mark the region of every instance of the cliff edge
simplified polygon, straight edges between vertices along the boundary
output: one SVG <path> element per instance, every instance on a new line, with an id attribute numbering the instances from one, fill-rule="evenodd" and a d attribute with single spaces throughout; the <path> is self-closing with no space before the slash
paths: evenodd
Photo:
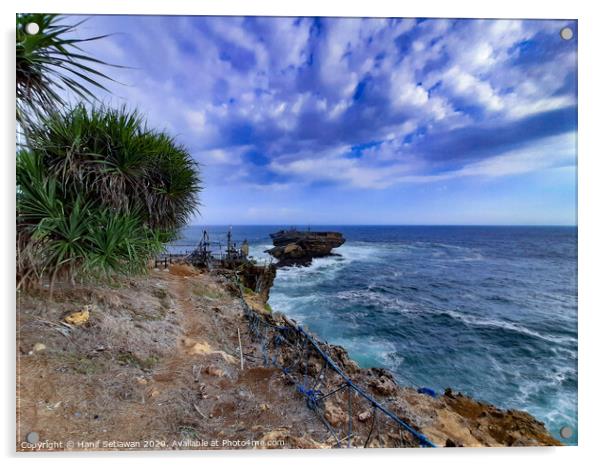
<path id="1" fill-rule="evenodd" d="M 268 287 L 259 286 L 252 269 L 245 273 L 242 297 L 232 271 L 200 271 L 190 266 L 174 264 L 167 270 L 152 270 L 148 276 L 125 279 L 121 284 L 87 286 L 83 284 L 57 285 L 52 296 L 44 289 L 18 295 L 17 330 L 18 373 L 17 449 L 26 452 L 36 448 L 25 441 L 28 433 L 36 431 L 41 441 L 55 442 L 50 449 L 97 450 L 285 448 L 331 448 L 337 446 L 327 428 L 284 373 L 270 364 L 261 341 L 254 336 L 245 306 L 276 326 L 290 321 L 283 315 L 271 312 L 266 302 Z M 525 412 L 499 409 L 450 390 L 434 398 L 415 389 L 399 386 L 387 370 L 359 368 L 343 348 L 320 341 L 321 347 L 351 379 L 394 413 L 439 446 L 526 446 L 559 445 L 541 423 Z M 355 447 L 392 447 L 417 446 L 394 426 L 360 406 L 361 398 L 351 397 L 354 411 L 348 416 L 349 397 L 342 390 L 328 397 L 322 407 L 324 416 L 344 435 L 350 420 L 355 432 L 349 443 Z M 302 361 L 299 349 L 281 347 L 285 350 L 268 354 L 282 362 L 299 363 L 290 371 L 310 375 L 321 368 L 314 354 Z M 323 393 L 332 388 L 325 376 Z M 268 283 L 273 278 L 269 269 L 264 280 Z"/>

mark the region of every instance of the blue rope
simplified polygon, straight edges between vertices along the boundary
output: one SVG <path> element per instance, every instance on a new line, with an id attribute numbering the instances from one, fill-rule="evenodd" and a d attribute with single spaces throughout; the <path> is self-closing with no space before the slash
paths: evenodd
<path id="1" fill-rule="evenodd" d="M 295 385 L 296 389 L 306 400 L 308 407 L 318 415 L 340 447 L 340 438 L 319 411 L 318 408 L 324 399 L 345 388 L 348 390 L 348 425 L 347 446 L 351 447 L 352 423 L 352 407 L 351 396 L 353 391 L 368 401 L 373 408 L 375 417 L 378 410 L 391 419 L 417 439 L 421 447 L 437 447 L 425 435 L 413 428 L 401 419 L 397 415 L 381 404 L 355 384 L 321 348 L 307 332 L 300 326 L 285 326 L 273 325 L 262 318 L 249 307 L 244 299 L 244 293 L 237 275 L 236 277 L 238 286 L 240 291 L 245 313 L 249 320 L 250 331 L 256 337 L 261 339 L 261 347 L 265 366 L 269 362 L 283 372 Z M 303 338 L 303 348 L 300 357 L 304 356 L 305 360 L 303 378 L 303 383 L 299 383 L 292 378 L 291 369 L 298 363 L 300 358 L 290 366 L 286 367 L 278 364 L 276 355 L 269 359 L 268 344 L 268 333 L 270 329 L 279 332 L 273 337 L 274 349 L 278 350 L 282 344 L 289 341 L 281 334 L 285 332 L 292 332 Z M 327 366 L 337 373 L 344 381 L 338 388 L 325 395 L 317 388 L 320 382 L 320 377 Z M 325 363 L 324 367 L 320 371 L 311 389 L 308 385 L 309 345 L 318 353 Z M 419 392 L 431 395 L 432 389 L 424 387 Z"/>

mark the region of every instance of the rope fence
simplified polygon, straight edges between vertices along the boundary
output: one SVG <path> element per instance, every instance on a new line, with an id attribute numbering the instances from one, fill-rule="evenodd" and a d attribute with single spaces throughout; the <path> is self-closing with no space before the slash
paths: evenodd
<path id="1" fill-rule="evenodd" d="M 260 344 L 264 365 L 278 367 L 289 383 L 294 384 L 297 392 L 305 398 L 308 408 L 312 410 L 322 422 L 338 447 L 348 447 L 398 446 L 436 447 L 429 439 L 356 384 L 335 362 L 316 340 L 299 325 L 284 318 L 285 325 L 280 325 L 269 321 L 249 307 L 244 297 L 244 290 L 236 274 L 236 280 L 251 334 Z"/>

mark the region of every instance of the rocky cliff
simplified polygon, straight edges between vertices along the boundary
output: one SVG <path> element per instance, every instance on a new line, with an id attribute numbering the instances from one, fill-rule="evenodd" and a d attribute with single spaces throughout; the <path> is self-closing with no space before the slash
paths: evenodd
<path id="1" fill-rule="evenodd" d="M 165 271 L 151 271 L 148 276 L 130 278 L 118 285 L 58 284 L 51 298 L 47 289 L 19 295 L 17 344 L 18 364 L 17 449 L 23 451 L 39 450 L 140 450 L 153 438 L 151 449 L 329 448 L 337 447 L 324 424 L 283 372 L 270 364 L 272 359 L 291 368 L 288 374 L 319 378 L 323 394 L 337 388 L 332 371 L 321 372 L 323 360 L 314 352 L 304 353 L 304 348 L 295 346 L 292 334 L 279 342 L 279 352 L 271 344 L 267 360 L 263 344 L 252 331 L 252 323 L 245 315 L 243 302 L 274 327 L 265 335 L 273 344 L 279 327 L 296 324 L 282 314 L 272 312 L 266 302 L 274 270 L 251 267 L 237 272 L 244 287 L 242 297 L 231 270 L 199 270 L 186 265 L 171 264 Z M 319 341 L 320 346 L 351 379 L 411 426 L 419 430 L 438 446 L 524 446 L 559 445 L 542 423 L 525 412 L 501 409 L 449 390 L 434 397 L 409 387 L 400 387 L 389 372 L 380 368 L 360 368 L 341 347 Z M 370 409 L 362 398 L 340 391 L 329 396 L 319 410 L 343 438 L 351 420 L 354 433 L 350 443 L 354 448 L 416 446 L 400 429 Z M 25 440 L 30 432 L 38 433 L 41 443 L 33 446 Z M 85 319 L 75 320 L 70 317 L 84 315 Z M 349 401 L 353 409 L 349 417 Z"/>
<path id="2" fill-rule="evenodd" d="M 332 254 L 331 250 L 344 244 L 345 240 L 342 234 L 338 232 L 328 231 L 319 232 L 290 230 L 282 230 L 278 232 L 270 235 L 275 247 L 266 251 L 278 260 L 277 267 L 294 265 L 301 266 L 306 266 L 311 264 L 313 258 L 327 256 Z"/>
<path id="3" fill-rule="evenodd" d="M 379 401 L 407 423 L 424 434 L 436 445 L 442 447 L 554 446 L 562 444 L 550 434 L 543 423 L 524 411 L 502 409 L 490 404 L 482 402 L 448 388 L 445 392 L 434 396 L 425 393 L 417 387 L 404 387 L 399 385 L 388 370 L 381 368 L 362 368 L 350 358 L 345 348 L 321 341 L 314 335 L 314 341 L 318 342 L 323 351 L 359 386 L 364 387 Z M 351 446 L 383 447 L 416 446 L 415 442 L 393 425 L 380 416 L 379 434 L 374 438 L 369 435 L 374 429 L 373 418 L 375 412 L 357 395 L 353 401 L 353 414 L 354 438 Z M 340 380 L 330 378 L 332 371 L 323 371 L 323 360 L 314 352 L 310 353 L 307 361 L 293 367 L 307 379 L 317 374 L 323 393 L 335 391 Z M 321 413 L 334 429 L 344 429 L 349 423 L 348 407 L 350 398 L 344 394 L 335 394 L 322 406 Z M 277 312 L 263 317 L 280 326 L 295 326 L 296 322 Z M 298 354 L 282 345 L 280 357 L 285 364 L 298 359 Z"/>

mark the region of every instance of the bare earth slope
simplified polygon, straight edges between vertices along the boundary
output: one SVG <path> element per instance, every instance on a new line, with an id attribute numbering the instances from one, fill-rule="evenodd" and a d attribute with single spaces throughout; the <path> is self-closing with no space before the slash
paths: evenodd
<path id="1" fill-rule="evenodd" d="M 130 280 L 117 286 L 58 286 L 51 298 L 47 290 L 19 295 L 17 317 L 18 388 L 17 417 L 17 450 L 54 449 L 93 450 L 101 449 L 328 448 L 334 444 L 323 424 L 277 369 L 264 367 L 262 353 L 251 337 L 240 299 L 231 283 L 224 277 L 207 273 L 202 274 L 189 266 L 173 265 L 170 271 L 153 271 L 149 276 Z M 397 413 L 440 446 L 550 445 L 558 444 L 537 421 L 525 413 L 500 410 L 451 392 L 435 399 L 408 388 L 397 387 L 384 370 L 358 369 L 342 349 L 330 347 L 340 353 L 339 363 L 364 386 L 368 386 Z M 87 305 L 89 321 L 79 324 L 64 324 L 65 315 L 82 310 Z M 40 443 L 32 445 L 24 441 L 30 432 L 38 433 Z M 240 366 L 238 331 L 244 355 L 244 370 Z M 254 309 L 260 307 L 255 296 L 248 299 Z M 335 415 L 339 406 L 330 406 Z M 393 445 L 385 439 L 383 446 Z"/>

